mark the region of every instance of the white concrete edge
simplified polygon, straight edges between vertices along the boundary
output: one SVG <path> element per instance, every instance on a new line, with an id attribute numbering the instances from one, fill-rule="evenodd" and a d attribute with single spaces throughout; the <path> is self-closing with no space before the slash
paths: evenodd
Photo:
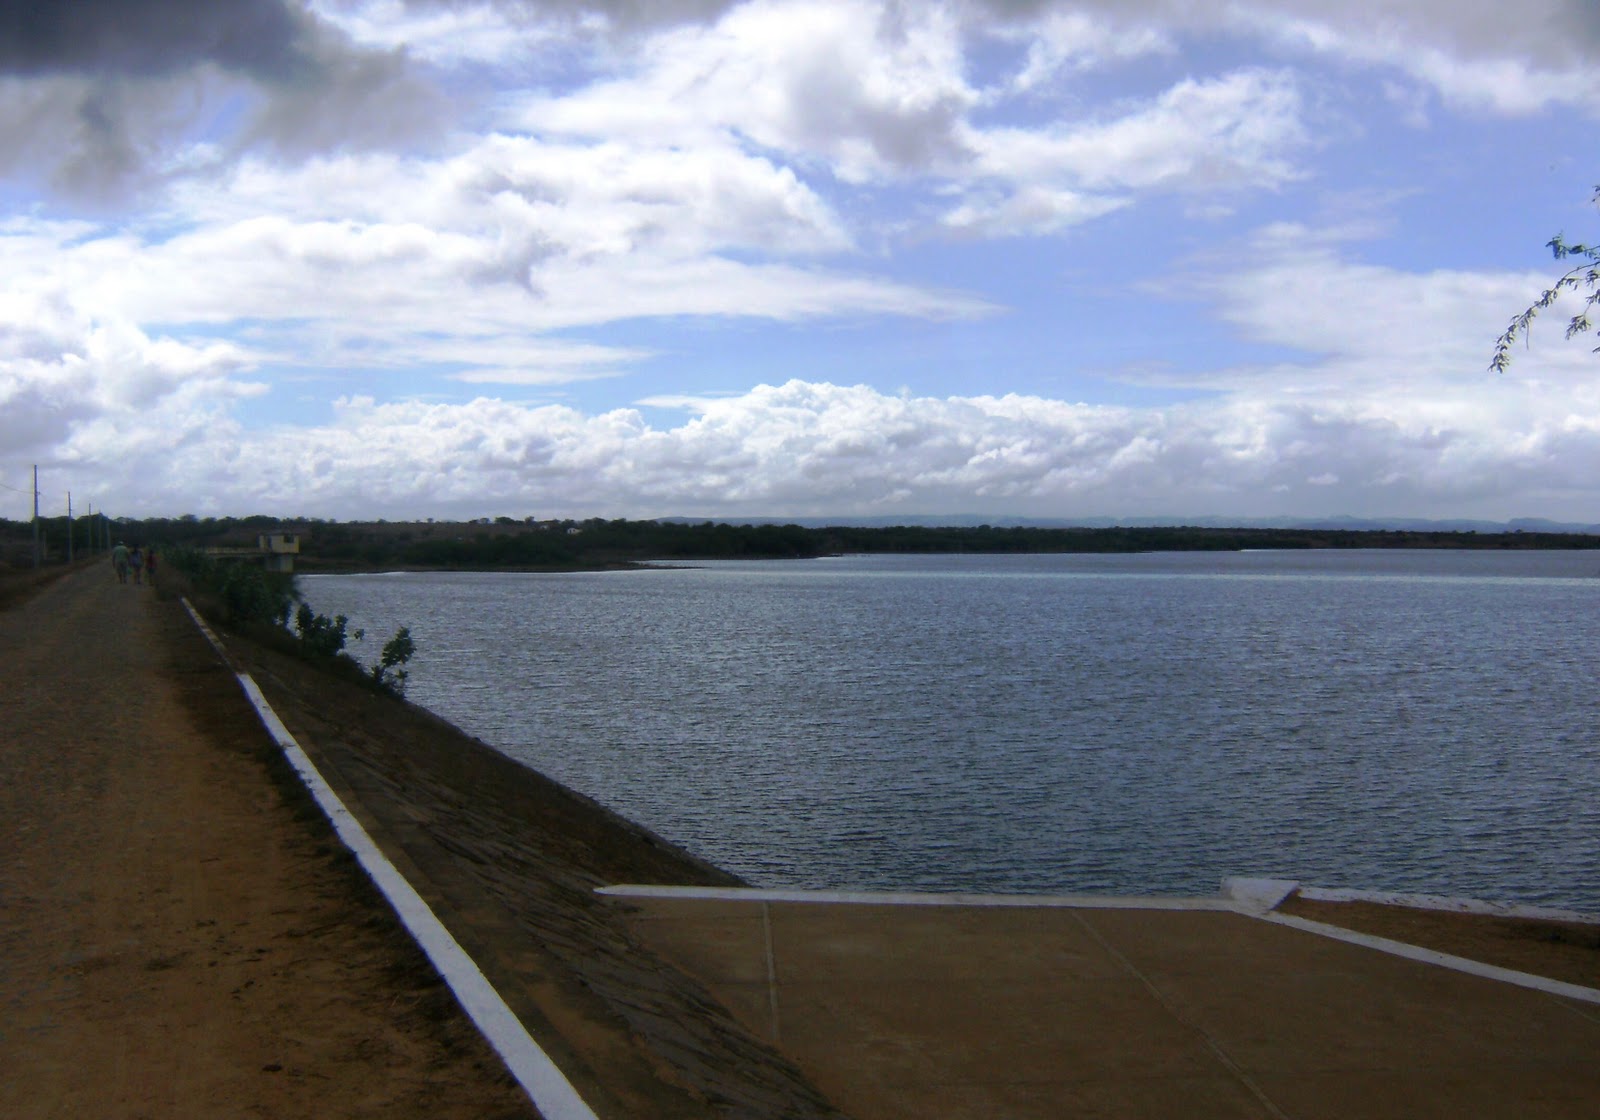
<path id="1" fill-rule="evenodd" d="M 835 903 L 866 905 L 1096 909 L 1230 912 L 1365 947 L 1373 950 L 1583 1002 L 1600 1004 L 1600 990 L 1537 976 L 1338 927 L 1274 912 L 1274 908 L 1300 886 L 1293 880 L 1238 877 L 1223 880 L 1223 894 L 1213 898 L 1193 897 L 1068 895 L 1064 896 L 814 890 L 618 884 L 597 888 L 596 893 L 608 897 L 750 902 Z"/>
<path id="2" fill-rule="evenodd" d="M 595 889 L 598 895 L 620 898 L 650 898 L 713 901 L 810 903 L 843 903 L 859 905 L 1042 908 L 1233 911 L 1237 905 L 1229 899 L 1146 896 L 1108 896 L 1076 895 L 1066 896 L 915 892 L 812 890 L 775 888 L 701 887 L 617 884 Z"/>
<path id="3" fill-rule="evenodd" d="M 595 1114 L 525 1028 L 485 976 L 407 880 L 383 854 L 369 834 L 338 797 L 284 725 L 249 675 L 238 671 L 236 677 L 266 727 L 336 831 L 453 992 L 458 1001 L 546 1120 L 598 1120 Z M 231 664 L 224 647 L 186 599 L 183 604 L 203 634 L 227 663 Z"/>
<path id="4" fill-rule="evenodd" d="M 1300 886 L 1299 881 L 1282 879 L 1255 877 L 1224 877 L 1221 886 L 1221 895 L 1240 904 L 1264 912 L 1273 911 Z"/>
<path id="5" fill-rule="evenodd" d="M 1600 990 L 1537 976 L 1326 924 L 1284 914 L 1241 909 L 1246 916 L 1372 949 L 1393 955 L 1587 1003 L 1600 1004 Z"/>
<path id="6" fill-rule="evenodd" d="M 1326 888 L 1297 884 L 1300 896 L 1309 900 L 1336 902 L 1368 902 L 1410 908 L 1493 916 L 1536 919 L 1600 925 L 1600 916 L 1562 909 L 1520 904 L 1502 903 L 1469 898 L 1343 888 Z"/>

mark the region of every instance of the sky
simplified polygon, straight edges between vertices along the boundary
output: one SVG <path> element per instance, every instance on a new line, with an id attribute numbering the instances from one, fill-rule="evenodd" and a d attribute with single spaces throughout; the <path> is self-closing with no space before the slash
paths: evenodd
<path id="1" fill-rule="evenodd" d="M 1600 358 L 1593 337 L 1563 338 L 1572 299 L 1543 315 L 1504 373 L 1488 368 L 1497 335 L 1561 270 L 1544 246 L 1553 235 L 1600 240 L 1600 5 L 1593 0 L 1230 0 L 928 0 L 232 0 L 0 0 L 0 517 L 29 518 L 36 465 L 43 512 L 128 516 L 439 517 L 1206 517 L 1539 518 L 1600 523 Z"/>

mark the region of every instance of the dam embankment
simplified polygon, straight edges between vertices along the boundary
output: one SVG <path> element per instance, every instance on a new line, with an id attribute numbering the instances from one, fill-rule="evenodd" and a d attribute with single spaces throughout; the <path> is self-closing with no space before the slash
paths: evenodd
<path id="1" fill-rule="evenodd" d="M 532 1115 L 532 1110 L 296 785 L 236 683 L 175 601 L 113 579 L 107 567 L 72 572 L 0 614 L 0 942 L 9 964 L 0 984 L 0 1110 L 9 1115 L 219 1114 L 449 1116 Z M 736 880 L 476 742 L 431 715 L 236 638 L 224 637 L 231 658 L 250 674 L 329 782 L 601 1116 L 838 1116 L 790 1063 L 740 1027 L 700 987 L 636 942 L 616 904 L 596 901 L 593 888 L 614 881 L 728 886 Z"/>

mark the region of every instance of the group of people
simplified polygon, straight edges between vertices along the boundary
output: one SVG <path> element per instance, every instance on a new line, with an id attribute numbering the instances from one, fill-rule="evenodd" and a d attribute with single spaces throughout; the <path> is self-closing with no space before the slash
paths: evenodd
<path id="1" fill-rule="evenodd" d="M 111 556 L 115 572 L 120 583 L 127 584 L 131 572 L 134 584 L 142 584 L 147 574 L 151 583 L 154 583 L 157 562 L 154 547 L 143 551 L 137 544 L 130 550 L 123 541 L 118 541 L 112 550 Z"/>

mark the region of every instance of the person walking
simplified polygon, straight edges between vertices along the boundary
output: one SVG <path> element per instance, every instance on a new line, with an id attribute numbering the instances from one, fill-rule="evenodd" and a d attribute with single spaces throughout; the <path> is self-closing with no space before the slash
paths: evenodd
<path id="1" fill-rule="evenodd" d="M 149 584 L 153 586 L 154 584 L 157 561 L 155 549 L 152 547 L 146 550 L 145 559 L 145 567 L 146 579 Z"/>
<path id="2" fill-rule="evenodd" d="M 130 556 L 127 547 L 122 541 L 118 541 L 112 550 L 111 557 L 115 572 L 119 582 L 125 584 L 127 580 Z"/>
<path id="3" fill-rule="evenodd" d="M 140 547 L 135 545 L 128 557 L 128 562 L 135 584 L 142 584 L 144 558 Z"/>

